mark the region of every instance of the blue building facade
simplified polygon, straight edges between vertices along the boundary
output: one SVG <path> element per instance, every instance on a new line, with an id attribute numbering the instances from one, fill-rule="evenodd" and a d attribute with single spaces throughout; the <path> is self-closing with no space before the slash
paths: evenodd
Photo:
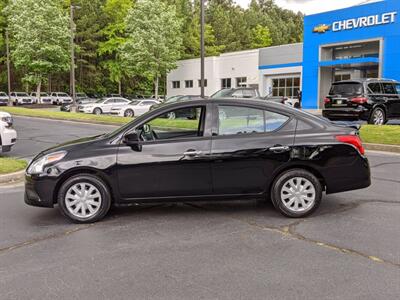
<path id="1" fill-rule="evenodd" d="M 332 82 L 339 80 L 362 78 L 374 78 L 379 77 L 400 80 L 400 0 L 384 0 L 381 1 L 313 15 L 306 16 L 304 22 L 304 42 L 301 50 L 295 49 L 300 45 L 287 45 L 287 50 L 281 49 L 277 50 L 266 48 L 260 50 L 260 57 L 259 64 L 261 89 L 266 95 L 270 91 L 280 95 L 292 96 L 286 93 L 293 93 L 286 87 L 294 79 L 282 79 L 300 76 L 303 103 L 303 107 L 307 109 L 314 109 L 322 107 L 323 100 L 329 91 Z"/>

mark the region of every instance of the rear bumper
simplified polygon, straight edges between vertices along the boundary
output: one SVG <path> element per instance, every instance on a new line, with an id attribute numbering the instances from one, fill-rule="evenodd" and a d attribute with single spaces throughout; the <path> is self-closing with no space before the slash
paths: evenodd
<path id="1" fill-rule="evenodd" d="M 369 110 L 363 107 L 353 108 L 347 108 L 343 107 L 345 108 L 328 108 L 323 110 L 322 113 L 323 117 L 327 118 L 331 120 L 350 120 L 348 119 L 357 120 L 368 120 L 369 116 Z"/>

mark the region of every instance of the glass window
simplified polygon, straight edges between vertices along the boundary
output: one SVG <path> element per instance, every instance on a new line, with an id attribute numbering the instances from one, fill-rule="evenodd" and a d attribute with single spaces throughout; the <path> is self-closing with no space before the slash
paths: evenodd
<path id="1" fill-rule="evenodd" d="M 156 103 L 155 101 L 144 101 L 140 104 L 147 105 L 152 105 Z"/>
<path id="2" fill-rule="evenodd" d="M 400 94 L 400 83 L 397 83 L 396 86 L 397 94 Z"/>
<path id="3" fill-rule="evenodd" d="M 185 88 L 193 88 L 193 80 L 186 80 L 185 83 Z"/>
<path id="4" fill-rule="evenodd" d="M 257 96 L 255 90 L 250 90 L 247 89 L 243 90 L 243 97 L 246 98 L 256 98 Z"/>
<path id="5" fill-rule="evenodd" d="M 166 140 L 170 139 L 187 138 L 199 137 L 203 136 L 203 131 L 205 115 L 205 107 L 192 107 L 176 109 L 158 116 L 155 118 L 138 128 L 140 136 L 143 141 Z"/>
<path id="6" fill-rule="evenodd" d="M 204 87 L 207 87 L 207 79 L 204 79 Z M 201 80 L 198 80 L 198 87 L 201 87 Z"/>
<path id="7" fill-rule="evenodd" d="M 384 95 L 385 94 L 396 94 L 397 92 L 395 86 L 395 84 L 393 83 L 382 83 L 382 87 Z"/>
<path id="8" fill-rule="evenodd" d="M 180 81 L 172 81 L 172 87 L 175 89 L 179 89 L 180 87 Z"/>
<path id="9" fill-rule="evenodd" d="M 247 85 L 247 77 L 240 77 L 236 78 L 236 87 L 246 87 Z"/>
<path id="10" fill-rule="evenodd" d="M 237 98 L 243 98 L 243 90 L 239 90 L 235 91 L 232 95 L 232 97 Z"/>
<path id="11" fill-rule="evenodd" d="M 289 120 L 289 117 L 273 112 L 268 111 L 264 111 L 265 113 L 265 130 L 266 132 L 270 132 L 274 131 L 278 129 L 283 125 Z"/>
<path id="12" fill-rule="evenodd" d="M 363 87 L 361 83 L 353 82 L 345 82 L 347 83 L 334 84 L 331 89 L 329 94 L 332 95 L 361 95 L 363 92 Z"/>
<path id="13" fill-rule="evenodd" d="M 104 104 L 111 104 L 115 102 L 115 100 L 114 99 L 110 99 L 106 101 L 105 100 Z"/>
<path id="14" fill-rule="evenodd" d="M 219 106 L 219 135 L 234 135 L 239 134 L 260 133 L 264 133 L 264 115 L 263 110 L 245 107 L 233 106 Z"/>
<path id="15" fill-rule="evenodd" d="M 380 83 L 371 83 L 367 85 L 369 86 L 368 87 L 370 91 L 374 94 L 381 94 L 382 92 Z"/>
<path id="16" fill-rule="evenodd" d="M 231 78 L 223 78 L 225 79 L 221 79 L 221 88 L 224 89 L 231 88 L 232 84 L 231 83 Z"/>
<path id="17" fill-rule="evenodd" d="M 285 78 L 278 78 L 272 79 L 272 96 L 289 97 L 296 97 L 300 88 L 300 77 L 289 77 Z"/>

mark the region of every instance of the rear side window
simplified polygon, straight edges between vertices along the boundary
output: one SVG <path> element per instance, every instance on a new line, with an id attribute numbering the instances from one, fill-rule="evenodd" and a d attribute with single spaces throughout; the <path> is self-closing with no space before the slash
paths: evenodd
<path id="1" fill-rule="evenodd" d="M 254 108 L 235 106 L 219 106 L 219 135 L 232 135 L 243 134 L 260 133 L 271 132 L 279 128 L 288 121 L 289 117 L 277 113 Z"/>
<path id="2" fill-rule="evenodd" d="M 344 83 L 334 84 L 331 89 L 329 94 L 332 95 L 359 95 L 363 94 L 363 88 L 361 83 L 358 83 L 350 82 L 348 83 Z"/>
<path id="3" fill-rule="evenodd" d="M 395 84 L 391 83 L 382 83 L 383 93 L 386 94 L 397 94 L 396 87 L 395 89 Z"/>
<path id="4" fill-rule="evenodd" d="M 399 94 L 400 96 L 400 83 L 397 83 L 396 86 L 397 94 Z"/>
<path id="5" fill-rule="evenodd" d="M 368 84 L 368 87 L 370 91 L 374 94 L 382 94 L 382 91 L 380 83 L 372 83 Z"/>

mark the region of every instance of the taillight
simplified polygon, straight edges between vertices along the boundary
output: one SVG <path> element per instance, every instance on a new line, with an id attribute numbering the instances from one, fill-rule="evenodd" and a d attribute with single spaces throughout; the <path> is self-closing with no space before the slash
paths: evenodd
<path id="1" fill-rule="evenodd" d="M 352 98 L 351 101 L 352 103 L 359 104 L 363 104 L 368 102 L 368 98 L 362 97 L 354 97 L 356 98 Z"/>
<path id="2" fill-rule="evenodd" d="M 346 135 L 342 136 L 336 136 L 336 140 L 343 143 L 350 144 L 357 148 L 359 152 L 363 155 L 365 154 L 365 150 L 362 144 L 362 142 L 359 136 L 355 135 Z"/>
<path id="3" fill-rule="evenodd" d="M 327 104 L 331 102 L 331 99 L 327 98 L 325 98 L 324 101 L 325 104 Z"/>

